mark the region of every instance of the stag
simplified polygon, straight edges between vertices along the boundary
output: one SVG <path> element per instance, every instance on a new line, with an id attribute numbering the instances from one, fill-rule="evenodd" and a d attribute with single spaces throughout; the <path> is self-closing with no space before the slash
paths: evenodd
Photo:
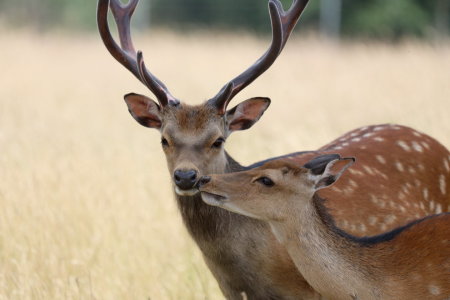
<path id="1" fill-rule="evenodd" d="M 298 272 L 285 249 L 270 232 L 270 228 L 265 223 L 209 206 L 202 202 L 196 183 L 201 176 L 213 173 L 226 173 L 240 171 L 245 169 L 224 150 L 225 141 L 232 132 L 249 129 L 258 121 L 270 104 L 270 99 L 262 97 L 251 98 L 230 109 L 226 109 L 233 97 L 252 82 L 272 65 L 283 49 L 308 0 L 295 0 L 289 10 L 285 11 L 278 0 L 268 0 L 272 26 L 272 42 L 267 51 L 248 69 L 225 85 L 214 97 L 200 105 L 192 106 L 181 102 L 170 93 L 165 85 L 147 69 L 141 51 L 136 51 L 131 39 L 130 20 L 139 0 L 132 0 L 124 5 L 118 0 L 99 0 L 97 15 L 98 26 L 103 42 L 113 57 L 141 81 L 156 96 L 157 102 L 143 95 L 133 94 L 125 94 L 125 101 L 132 116 L 143 126 L 156 129 L 161 133 L 161 143 L 172 179 L 176 200 L 184 222 L 188 231 L 200 249 L 207 265 L 218 282 L 223 294 L 229 299 L 240 299 L 243 291 L 249 299 L 318 299 L 319 295 L 315 292 Z M 109 30 L 107 16 L 110 8 L 117 24 L 120 46 L 113 38 Z M 386 211 L 370 206 L 373 204 L 350 203 L 349 206 L 355 208 L 362 205 L 372 208 L 371 213 L 382 215 Z M 405 222 L 414 216 L 408 212 L 401 212 L 396 215 L 396 223 Z M 303 152 L 287 155 L 302 161 Z M 438 163 L 439 147 L 432 159 L 431 165 Z M 405 135 L 413 135 L 413 130 L 403 129 Z"/>
<path id="2" fill-rule="evenodd" d="M 278 239 L 287 249 L 297 268 L 314 289 L 327 299 L 339 300 L 356 299 L 373 300 L 404 299 L 412 300 L 433 299 L 438 300 L 450 298 L 450 213 L 442 213 L 420 219 L 377 236 L 365 237 L 356 237 L 338 227 L 324 204 L 320 191 L 349 176 L 345 172 L 354 162 L 355 158 L 342 158 L 337 154 L 328 154 L 315 157 L 301 167 L 296 163 L 280 160 L 272 161 L 258 168 L 243 172 L 201 177 L 198 184 L 205 202 L 212 205 L 267 222 Z M 395 202 L 397 194 L 394 181 L 391 186 L 392 193 L 387 196 Z M 347 198 L 364 198 L 363 194 L 353 193 Z M 351 188 L 350 179 L 340 186 Z M 444 182 L 449 182 L 450 175 L 446 173 Z M 335 201 L 331 197 L 325 201 Z"/>

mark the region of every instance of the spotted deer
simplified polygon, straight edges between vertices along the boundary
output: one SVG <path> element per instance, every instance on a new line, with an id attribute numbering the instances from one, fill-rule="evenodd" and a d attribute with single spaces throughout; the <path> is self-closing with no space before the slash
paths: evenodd
<path id="1" fill-rule="evenodd" d="M 450 213 L 437 214 L 417 220 L 377 236 L 365 237 L 355 237 L 337 226 L 325 204 L 334 198 L 325 199 L 318 193 L 347 176 L 344 171 L 353 164 L 355 158 L 342 158 L 337 154 L 329 154 L 316 157 L 301 167 L 296 163 L 280 160 L 271 161 L 260 167 L 242 172 L 201 177 L 198 184 L 204 201 L 211 205 L 223 208 L 236 213 L 267 222 L 278 239 L 287 249 L 299 271 L 315 290 L 327 299 L 340 300 L 358 299 L 365 300 L 439 300 L 450 299 Z M 388 198 L 395 202 L 398 195 L 394 184 Z M 342 187 L 352 188 L 349 178 Z M 364 195 L 354 194 L 346 198 L 357 198 Z M 376 183 L 371 181 L 372 189 L 376 189 Z M 448 173 L 445 180 L 448 184 Z"/>
<path id="2" fill-rule="evenodd" d="M 98 0 L 97 18 L 100 34 L 106 47 L 114 58 L 124 66 L 156 95 L 157 103 L 144 95 L 131 94 L 125 95 L 125 101 L 132 116 L 143 126 L 156 129 L 161 133 L 161 143 L 172 179 L 175 196 L 183 220 L 188 231 L 202 252 L 204 259 L 227 299 L 240 299 L 243 291 L 249 299 L 318 299 L 318 295 L 298 272 L 285 249 L 274 237 L 265 223 L 209 206 L 203 203 L 195 184 L 202 175 L 213 173 L 226 173 L 240 171 L 248 168 L 242 166 L 224 150 L 225 141 L 232 132 L 249 129 L 258 121 L 270 104 L 269 98 L 258 97 L 246 100 L 231 109 L 227 109 L 229 103 L 236 95 L 270 67 L 284 48 L 289 36 L 308 1 L 304 0 L 295 0 L 288 11 L 284 11 L 278 0 L 268 0 L 272 26 L 272 43 L 264 55 L 245 71 L 225 85 L 216 96 L 200 105 L 192 106 L 181 102 L 172 95 L 164 84 L 145 67 L 142 53 L 135 50 L 131 37 L 130 20 L 139 0 L 132 0 L 125 5 L 117 0 Z M 371 202 L 363 203 L 341 203 L 346 206 L 341 219 L 351 225 L 358 209 L 365 209 L 378 218 L 384 218 L 391 214 L 396 219 L 385 226 L 391 227 L 403 223 L 415 217 L 416 211 L 392 211 L 387 207 L 380 207 Z M 430 138 L 429 143 L 427 168 L 436 170 L 442 166 L 442 147 Z M 109 30 L 107 16 L 110 7 L 117 25 L 120 43 L 116 43 Z M 376 232 L 381 229 L 369 224 L 366 218 L 358 217 L 367 230 L 361 234 Z M 301 162 L 309 153 L 298 152 L 285 156 Z M 413 139 L 415 131 L 403 127 L 401 133 Z M 389 127 L 385 132 L 387 139 L 390 133 L 400 133 Z M 430 199 L 422 201 L 428 211 Z M 439 199 L 433 199 L 435 204 L 444 203 Z M 359 224 L 355 229 L 356 235 L 361 228 Z M 427 213 L 418 208 L 417 213 Z M 411 205 L 420 204 L 411 200 Z"/>

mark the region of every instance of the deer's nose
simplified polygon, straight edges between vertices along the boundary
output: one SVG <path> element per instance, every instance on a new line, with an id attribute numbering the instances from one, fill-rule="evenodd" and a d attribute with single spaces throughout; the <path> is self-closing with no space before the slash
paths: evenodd
<path id="1" fill-rule="evenodd" d="M 198 171 L 190 169 L 192 170 L 176 170 L 174 173 L 174 180 L 177 187 L 183 190 L 188 190 L 193 188 L 196 183 L 197 179 L 197 172 Z"/>
<path id="2" fill-rule="evenodd" d="M 198 180 L 197 184 L 197 188 L 199 188 L 204 185 L 210 182 L 211 181 L 211 177 L 209 176 L 203 176 Z"/>

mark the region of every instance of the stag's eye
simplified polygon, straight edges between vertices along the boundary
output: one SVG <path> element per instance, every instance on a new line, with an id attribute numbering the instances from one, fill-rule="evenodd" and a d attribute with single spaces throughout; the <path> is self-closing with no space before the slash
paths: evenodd
<path id="1" fill-rule="evenodd" d="M 226 141 L 222 138 L 218 138 L 212 145 L 211 147 L 214 148 L 220 148 L 223 144 Z"/>
<path id="2" fill-rule="evenodd" d="M 169 144 L 166 138 L 163 137 L 161 140 L 161 143 L 163 147 L 168 147 L 169 145 Z"/>
<path id="3" fill-rule="evenodd" d="M 264 185 L 265 186 L 270 187 L 274 186 L 275 183 L 269 178 L 267 177 L 261 177 L 257 179 L 256 180 L 256 181 Z"/>

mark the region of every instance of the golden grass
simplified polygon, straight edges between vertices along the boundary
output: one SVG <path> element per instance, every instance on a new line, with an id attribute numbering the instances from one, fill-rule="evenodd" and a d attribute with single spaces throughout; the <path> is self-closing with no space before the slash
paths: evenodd
<path id="1" fill-rule="evenodd" d="M 201 255 L 184 229 L 171 193 L 170 181 L 156 131 L 142 128 L 129 116 L 121 96 L 130 91 L 147 93 L 144 87 L 110 57 L 96 35 L 86 37 L 57 34 L 38 36 L 25 32 L 2 32 L 0 36 L 1 73 L 0 78 L 0 269 L 0 299 L 221 299 L 221 293 L 202 260 Z M 282 56 L 271 70 L 238 96 L 234 103 L 252 96 L 270 96 L 274 102 L 259 124 L 247 132 L 238 133 L 230 138 L 226 149 L 243 164 L 289 152 L 316 148 L 347 130 L 368 124 L 390 122 L 406 124 L 431 135 L 450 147 L 450 46 L 446 45 L 437 48 L 415 42 L 396 46 L 378 44 L 344 44 L 339 46 L 308 38 L 291 40 Z M 138 46 L 145 51 L 147 63 L 155 73 L 167 83 L 173 94 L 190 103 L 198 103 L 215 94 L 223 84 L 250 64 L 265 50 L 267 42 L 250 37 L 206 34 L 183 36 L 162 32 L 135 36 Z"/>

